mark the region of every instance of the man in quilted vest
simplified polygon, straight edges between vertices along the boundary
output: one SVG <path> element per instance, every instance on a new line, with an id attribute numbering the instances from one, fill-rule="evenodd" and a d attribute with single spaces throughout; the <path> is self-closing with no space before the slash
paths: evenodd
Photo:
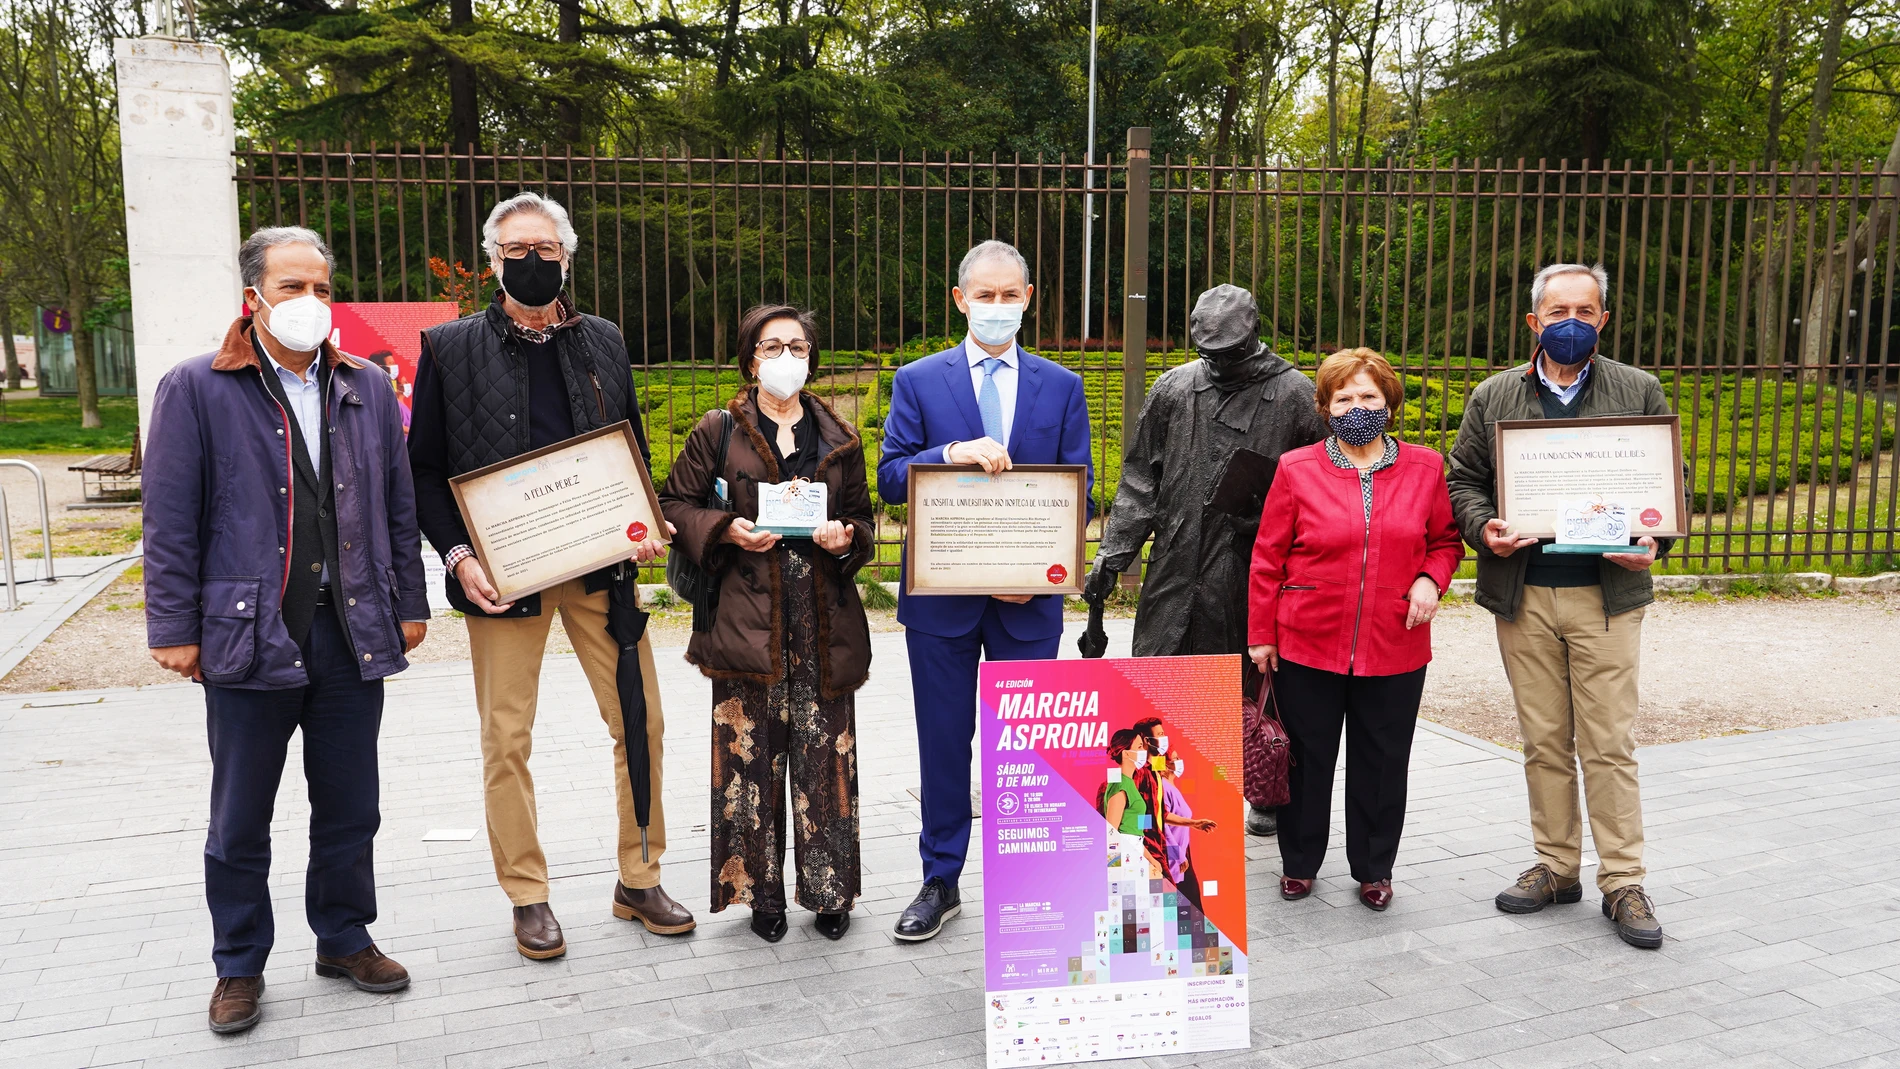
<path id="1" fill-rule="evenodd" d="M 533 193 L 522 193 L 495 206 L 484 227 L 484 246 L 501 286 L 489 308 L 425 332 L 417 370 L 409 448 L 422 531 L 444 560 L 448 601 L 465 615 L 479 707 L 487 826 L 497 879 L 513 905 L 514 936 L 519 954 L 537 960 L 560 957 L 567 946 L 549 902 L 548 865 L 538 837 L 534 786 L 527 765 L 536 717 L 539 675 L 553 614 L 557 609 L 613 739 L 613 762 L 618 809 L 618 880 L 612 898 L 612 913 L 665 936 L 691 931 L 695 917 L 660 887 L 659 861 L 665 845 L 661 786 L 663 717 L 650 639 L 641 637 L 638 652 L 645 696 L 652 806 L 644 846 L 634 813 L 616 672 L 621 651 L 606 629 L 611 567 L 510 602 L 503 602 L 476 557 L 448 479 L 625 420 L 632 423 L 644 460 L 650 461 L 624 340 L 611 322 L 577 312 L 562 290 L 579 240 L 562 205 Z M 646 563 L 663 554 L 662 542 L 650 539 L 637 544 L 631 560 Z"/>

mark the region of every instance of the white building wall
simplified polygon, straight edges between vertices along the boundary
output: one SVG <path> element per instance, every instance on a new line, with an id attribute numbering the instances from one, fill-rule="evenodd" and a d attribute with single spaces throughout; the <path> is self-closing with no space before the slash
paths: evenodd
<path id="1" fill-rule="evenodd" d="M 148 424 L 155 389 L 164 373 L 182 360 L 213 350 L 240 309 L 241 291 L 236 260 L 239 243 L 232 86 L 227 58 L 218 46 L 176 39 L 151 37 L 115 40 L 130 273 L 141 430 Z"/>

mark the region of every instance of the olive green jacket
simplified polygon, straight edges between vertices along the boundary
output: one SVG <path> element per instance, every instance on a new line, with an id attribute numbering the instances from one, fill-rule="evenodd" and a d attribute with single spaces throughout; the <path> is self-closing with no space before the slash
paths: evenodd
<path id="1" fill-rule="evenodd" d="M 1470 393 L 1451 455 L 1448 482 L 1455 517 L 1465 541 L 1477 551 L 1476 602 L 1506 621 L 1514 620 L 1522 599 L 1529 553 L 1496 556 L 1484 545 L 1483 530 L 1486 522 L 1498 515 L 1493 461 L 1494 425 L 1499 420 L 1544 419 L 1533 366 L 1528 363 L 1490 377 Z M 1578 417 L 1673 414 L 1659 380 L 1650 373 L 1600 356 L 1595 357 L 1578 404 Z M 1651 572 L 1636 572 L 1604 560 L 1598 566 L 1606 615 L 1617 615 L 1650 604 L 1654 599 Z M 1674 540 L 1659 539 L 1658 556 L 1668 552 Z"/>

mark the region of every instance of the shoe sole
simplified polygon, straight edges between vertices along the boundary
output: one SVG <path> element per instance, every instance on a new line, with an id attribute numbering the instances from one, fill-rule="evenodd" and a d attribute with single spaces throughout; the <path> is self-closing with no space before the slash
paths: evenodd
<path id="1" fill-rule="evenodd" d="M 519 955 L 532 960 L 547 960 L 563 956 L 567 949 L 564 942 L 559 946 L 549 949 L 531 949 L 517 940 L 517 948 Z"/>
<path id="2" fill-rule="evenodd" d="M 373 993 L 386 993 L 401 990 L 410 985 L 410 978 L 406 976 L 399 980 L 376 984 L 366 983 L 358 979 L 347 970 L 317 962 L 315 972 L 318 977 L 337 979 L 348 979 L 360 990 Z"/>
<path id="3" fill-rule="evenodd" d="M 961 914 L 961 906 L 958 904 L 950 907 L 942 913 L 936 926 L 926 933 L 914 934 L 907 934 L 894 931 L 893 936 L 896 940 L 906 942 L 919 942 L 926 941 L 935 937 L 939 934 L 947 921 Z"/>
<path id="4" fill-rule="evenodd" d="M 652 933 L 663 935 L 674 935 L 689 932 L 696 928 L 696 920 L 689 921 L 682 925 L 666 926 L 657 925 L 627 906 L 615 900 L 612 907 L 613 914 L 618 920 L 637 921 Z"/>
<path id="5" fill-rule="evenodd" d="M 1495 906 L 1500 911 L 1516 915 L 1526 915 L 1538 912 L 1552 904 L 1575 904 L 1582 900 L 1582 887 L 1580 882 L 1569 888 L 1558 889 L 1550 901 L 1541 901 L 1526 903 L 1515 900 L 1507 900 L 1503 894 L 1494 899 Z"/>
<path id="6" fill-rule="evenodd" d="M 1619 937 L 1629 945 L 1643 949 L 1659 949 L 1664 940 L 1662 934 L 1659 930 L 1654 935 L 1632 931 L 1614 920 L 1608 900 L 1605 899 L 1602 906 L 1603 915 L 1612 922 Z"/>

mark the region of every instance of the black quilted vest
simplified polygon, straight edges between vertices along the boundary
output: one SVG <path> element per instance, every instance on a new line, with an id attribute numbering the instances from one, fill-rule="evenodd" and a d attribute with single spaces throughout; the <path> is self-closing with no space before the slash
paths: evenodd
<path id="1" fill-rule="evenodd" d="M 441 377 L 448 436 L 448 461 L 454 474 L 461 474 L 529 452 L 529 373 L 501 309 L 491 304 L 484 312 L 429 329 L 429 342 Z M 579 323 L 554 335 L 574 428 L 577 435 L 635 417 L 624 343 L 617 329 L 604 319 L 582 313 Z"/>

